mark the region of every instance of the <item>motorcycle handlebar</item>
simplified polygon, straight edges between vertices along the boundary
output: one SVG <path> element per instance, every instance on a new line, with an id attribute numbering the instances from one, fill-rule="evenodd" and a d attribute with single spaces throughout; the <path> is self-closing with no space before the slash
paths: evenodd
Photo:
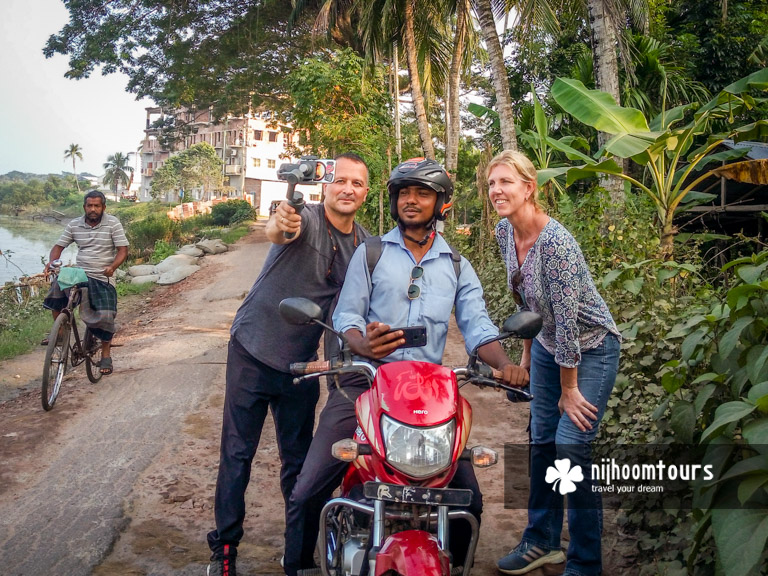
<path id="1" fill-rule="evenodd" d="M 309 362 L 290 363 L 290 373 L 294 375 L 304 375 L 316 372 L 324 372 L 330 370 L 331 368 L 329 361 L 315 361 Z"/>
<path id="2" fill-rule="evenodd" d="M 345 373 L 356 373 L 368 375 L 369 381 L 372 381 L 376 373 L 376 368 L 372 365 L 366 362 L 359 361 L 345 362 L 342 360 L 335 360 L 331 361 L 318 361 L 302 363 L 294 363 L 290 364 L 290 372 L 300 377 L 294 379 L 294 385 L 304 380 L 325 375 Z"/>
<path id="3" fill-rule="evenodd" d="M 502 382 L 503 372 L 492 368 L 484 364 L 477 364 L 474 370 L 470 370 L 463 368 L 454 370 L 457 376 L 463 377 L 465 382 L 472 383 L 479 386 L 488 386 L 510 392 L 519 398 L 520 401 L 531 401 L 533 398 L 532 394 L 523 389 L 510 386 Z"/>

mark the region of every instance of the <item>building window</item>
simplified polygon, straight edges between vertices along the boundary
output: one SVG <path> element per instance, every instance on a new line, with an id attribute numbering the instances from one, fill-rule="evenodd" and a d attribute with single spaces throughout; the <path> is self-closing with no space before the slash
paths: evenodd
<path id="1" fill-rule="evenodd" d="M 261 141 L 263 138 L 263 131 L 261 130 L 254 130 L 254 140 L 257 141 Z"/>
<path id="2" fill-rule="evenodd" d="M 261 167 L 261 159 L 259 158 L 254 158 L 252 159 L 253 163 L 253 167 L 257 168 Z"/>
<path id="3" fill-rule="evenodd" d="M 276 166 L 276 161 L 272 159 L 268 159 L 267 162 L 267 167 L 271 169 L 274 169 Z"/>
<path id="4" fill-rule="evenodd" d="M 310 194 L 310 200 L 312 201 L 319 202 L 320 200 L 320 194 Z"/>
<path id="5" fill-rule="evenodd" d="M 278 134 L 276 131 L 269 131 L 268 138 L 269 136 L 269 142 L 277 142 L 277 138 Z"/>

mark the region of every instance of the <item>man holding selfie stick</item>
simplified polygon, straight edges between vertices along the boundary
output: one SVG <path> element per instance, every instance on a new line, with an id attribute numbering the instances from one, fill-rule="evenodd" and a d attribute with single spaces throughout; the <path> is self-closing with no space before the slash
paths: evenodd
<path id="1" fill-rule="evenodd" d="M 283 165 L 277 175 L 289 182 L 289 200 L 280 204 L 266 225 L 266 234 L 272 245 L 260 274 L 235 316 L 228 349 L 220 456 L 215 498 L 215 529 L 206 537 L 212 553 L 208 576 L 236 576 L 237 547 L 244 533 L 245 497 L 252 465 L 268 410 L 272 410 L 282 465 L 280 479 L 283 498 L 287 502 L 312 439 L 315 409 L 319 396 L 319 384 L 317 379 L 294 385 L 289 369 L 290 362 L 315 360 L 322 327 L 289 325 L 278 314 L 278 303 L 286 297 L 303 297 L 317 302 L 327 317 L 343 282 L 350 256 L 369 234 L 353 219 L 368 193 L 368 171 L 363 159 L 348 152 L 331 161 L 303 160 L 297 165 Z M 304 206 L 294 188 L 296 183 L 324 181 L 324 203 Z"/>
<path id="2" fill-rule="evenodd" d="M 469 351 L 500 334 L 487 314 L 479 279 L 468 261 L 457 254 L 435 230 L 436 222 L 442 220 L 451 200 L 453 185 L 446 171 L 436 161 L 419 159 L 405 162 L 394 169 L 387 184 L 390 198 L 390 213 L 398 225 L 380 239 L 380 244 L 368 241 L 356 251 L 352 258 L 333 318 L 335 328 L 346 335 L 354 355 L 380 362 L 411 360 L 441 364 L 452 310 Z M 331 446 L 335 441 L 353 437 L 357 424 L 353 401 L 369 387 L 368 379 L 358 374 L 340 376 L 341 388 L 331 388 L 310 449 L 288 505 L 287 520 L 291 528 L 286 537 L 285 573 L 294 576 L 298 570 L 311 568 L 322 508 L 342 479 L 348 465 L 331 457 Z M 524 386 L 528 380 L 527 372 L 510 361 L 499 342 L 495 341 L 479 348 L 479 356 L 486 363 L 503 372 L 504 381 L 511 386 Z M 471 464 L 462 461 L 450 487 L 471 489 L 474 494 L 470 510 L 479 518 L 482 511 L 482 499 Z M 452 528 L 451 548 L 456 566 L 462 565 L 471 532 L 468 523 L 460 520 Z M 369 258 L 369 250 L 378 252 L 377 257 Z"/>

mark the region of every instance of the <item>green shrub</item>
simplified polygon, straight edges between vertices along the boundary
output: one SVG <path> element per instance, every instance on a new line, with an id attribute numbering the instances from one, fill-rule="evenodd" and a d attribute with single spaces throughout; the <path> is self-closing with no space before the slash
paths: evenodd
<path id="1" fill-rule="evenodd" d="M 152 214 L 146 218 L 129 223 L 125 230 L 130 244 L 130 250 L 131 256 L 136 257 L 142 256 L 148 254 L 154 248 L 157 241 L 162 241 L 167 243 L 178 242 L 180 238 L 180 223 L 163 215 Z"/>
<path id="2" fill-rule="evenodd" d="M 214 222 L 212 214 L 202 214 L 189 218 L 183 219 L 180 224 L 181 228 L 181 234 L 186 237 L 190 236 L 194 236 L 202 229 L 214 226 Z"/>
<path id="3" fill-rule="evenodd" d="M 211 213 L 212 218 L 215 225 L 226 226 L 247 220 L 252 220 L 256 218 L 256 212 L 252 206 L 245 200 L 229 200 L 229 201 L 217 204 L 213 206 Z"/>
<path id="4" fill-rule="evenodd" d="M 175 254 L 178 249 L 177 245 L 166 242 L 163 240 L 157 240 L 155 243 L 150 260 L 153 264 L 159 263 L 169 256 Z"/>

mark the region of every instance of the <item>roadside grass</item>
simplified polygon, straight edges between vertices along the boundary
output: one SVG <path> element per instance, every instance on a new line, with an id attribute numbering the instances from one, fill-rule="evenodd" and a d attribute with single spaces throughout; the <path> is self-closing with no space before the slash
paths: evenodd
<path id="1" fill-rule="evenodd" d="M 250 233 L 250 226 L 251 222 L 242 222 L 226 230 L 227 229 L 222 230 L 221 235 L 221 240 L 227 244 L 231 244 Z"/>
<path id="2" fill-rule="evenodd" d="M 133 284 L 125 282 L 118 282 L 116 286 L 118 297 L 121 297 L 140 294 L 145 294 L 154 290 L 156 284 L 150 282 L 139 284 Z"/>
<path id="3" fill-rule="evenodd" d="M 0 299 L 0 361 L 4 361 L 26 353 L 39 346 L 40 341 L 49 333 L 52 326 L 52 319 L 51 312 L 42 307 L 43 295 L 31 299 L 23 304 L 17 304 L 12 299 L 5 297 Z M 144 294 L 151 292 L 155 288 L 155 284 L 150 283 L 137 285 L 119 282 L 117 286 L 118 298 Z"/>
<path id="4" fill-rule="evenodd" d="M 52 317 L 50 311 L 42 309 L 42 297 L 39 301 L 31 302 L 27 306 L 8 311 L 1 316 L 3 321 L 0 325 L 0 361 L 6 360 L 29 351 L 38 346 L 42 338 L 46 336 L 52 327 Z"/>

